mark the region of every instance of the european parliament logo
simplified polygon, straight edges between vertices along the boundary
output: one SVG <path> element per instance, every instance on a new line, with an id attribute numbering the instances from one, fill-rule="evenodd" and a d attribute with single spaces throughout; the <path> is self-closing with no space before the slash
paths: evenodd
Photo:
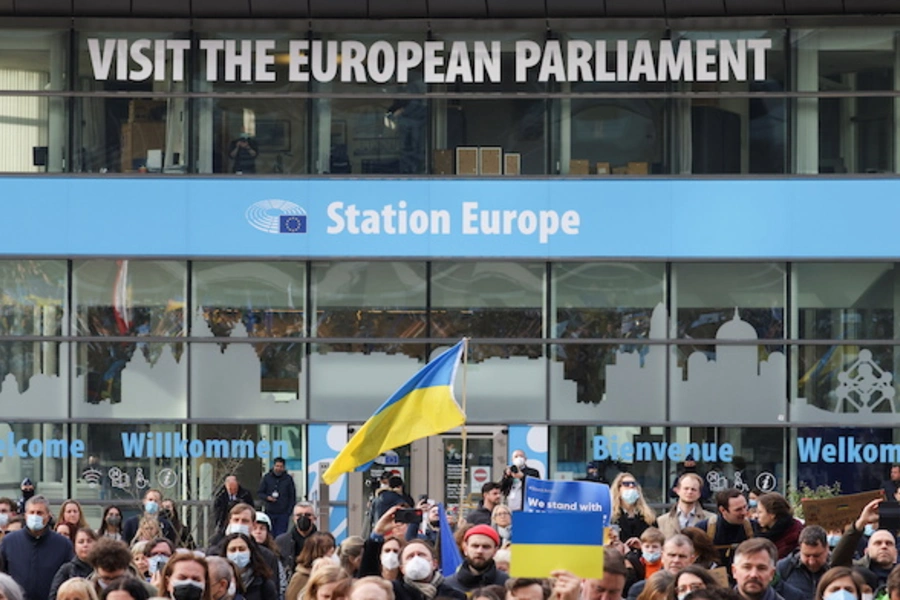
<path id="1" fill-rule="evenodd" d="M 250 206 L 245 213 L 246 220 L 251 226 L 260 231 L 272 234 L 294 234 L 307 232 L 307 216 L 305 210 L 295 203 L 278 199 L 269 199 L 257 202 Z"/>

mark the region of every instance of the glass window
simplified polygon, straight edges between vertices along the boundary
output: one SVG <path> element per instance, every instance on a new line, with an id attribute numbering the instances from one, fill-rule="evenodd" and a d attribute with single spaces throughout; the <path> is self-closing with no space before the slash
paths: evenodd
<path id="1" fill-rule="evenodd" d="M 59 172 L 65 171 L 68 160 L 67 152 L 68 144 L 68 113 L 65 98 L 42 96 L 0 96 L 0 139 L 4 139 L 4 152 L 0 153 L 0 172 L 23 173 Z"/>
<path id="2" fill-rule="evenodd" d="M 880 460 L 880 445 L 895 446 L 900 440 L 895 429 L 867 427 L 802 427 L 791 430 L 790 440 L 793 451 L 790 455 L 794 484 L 798 489 L 807 486 L 814 490 L 820 486 L 834 487 L 838 483 L 840 494 L 849 494 L 880 489 L 890 480 L 891 464 L 897 460 Z M 837 448 L 851 440 L 853 445 L 878 449 L 875 461 L 841 460 L 827 460 L 822 455 L 822 449 L 832 445 L 837 456 Z"/>
<path id="3" fill-rule="evenodd" d="M 431 316 L 432 336 L 444 338 L 543 338 L 543 320 L 545 265 L 540 263 L 497 262 L 437 263 L 432 264 L 432 303 Z M 514 413 L 519 419 L 544 418 L 546 401 L 545 348 L 537 345 L 487 344 L 475 343 L 469 347 L 469 418 L 474 419 L 510 418 Z"/>
<path id="4" fill-rule="evenodd" d="M 313 303 L 315 312 L 314 336 L 322 338 L 359 338 L 359 343 L 317 344 L 310 357 L 311 412 L 318 419 L 365 419 L 424 363 L 427 350 L 423 344 L 379 344 L 377 338 L 417 338 L 426 336 L 427 268 L 425 263 L 399 262 L 330 262 L 312 264 Z M 345 373 L 355 373 L 354 377 L 347 378 Z"/>
<path id="5" fill-rule="evenodd" d="M 716 344 L 681 344 L 673 348 L 670 416 L 675 421 L 694 420 L 699 413 L 711 420 L 724 423 L 763 424 L 783 421 L 785 417 L 786 362 L 784 347 L 776 343 L 757 345 L 754 340 L 777 340 L 784 337 L 785 275 L 783 266 L 778 264 L 677 264 L 673 265 L 673 285 L 676 335 L 682 339 L 716 340 Z M 749 345 L 735 345 L 742 341 Z"/>
<path id="6" fill-rule="evenodd" d="M 900 412 L 900 406 L 894 374 L 897 370 L 899 356 L 894 346 L 862 345 L 800 346 L 794 348 L 797 364 L 796 396 L 792 398 L 791 417 L 793 422 L 829 422 L 866 425 L 876 424 L 887 416 Z"/>
<path id="7" fill-rule="evenodd" d="M 1 422 L 0 427 L 0 438 L 7 442 L 11 439 L 20 450 L 6 448 L 0 467 L 0 496 L 15 499 L 21 498 L 20 482 L 26 477 L 31 479 L 37 492 L 47 497 L 58 507 L 58 503 L 68 497 L 69 472 L 68 465 L 75 461 L 75 457 L 85 450 L 68 438 L 65 424 L 56 423 L 11 423 Z"/>
<path id="8" fill-rule="evenodd" d="M 797 319 L 792 337 L 803 339 L 877 339 L 882 340 L 893 339 L 899 334 L 895 330 L 894 310 L 897 305 L 896 294 L 897 271 L 895 263 L 794 263 L 793 269 L 796 292 Z"/>
<path id="9" fill-rule="evenodd" d="M 341 94 L 345 97 L 316 99 L 313 104 L 314 118 L 319 128 L 313 132 L 315 172 L 337 174 L 426 174 L 430 116 L 429 103 L 422 95 L 429 91 L 421 66 L 406 71 L 404 82 L 398 76 L 399 70 L 394 70 L 394 77 L 383 83 L 375 83 L 372 71 L 374 62 L 368 63 L 366 83 L 344 82 L 343 61 L 337 61 L 332 80 L 327 82 L 320 75 L 312 85 L 313 90 L 322 94 Z M 399 41 L 425 42 L 422 33 L 411 34 L 357 33 L 328 34 L 312 42 L 323 49 L 317 53 L 310 52 L 311 69 L 326 69 L 319 64 L 332 62 L 316 57 L 332 52 L 340 52 L 344 43 L 351 41 L 362 43 L 369 54 L 378 42 L 386 42 L 397 52 Z M 354 94 L 361 97 L 346 97 Z"/>
<path id="10" fill-rule="evenodd" d="M 18 260 L 16 261 L 0 261 L 0 324 L 0 335 L 36 335 L 59 336 L 63 334 L 67 281 L 67 265 L 65 261 L 42 260 Z"/>
<path id="11" fill-rule="evenodd" d="M 636 408 L 663 417 L 665 390 L 665 347 L 642 344 L 583 344 L 588 339 L 665 339 L 667 327 L 664 287 L 665 268 L 663 264 L 598 263 L 558 263 L 553 266 L 553 337 L 575 338 L 580 342 L 553 346 L 554 361 L 563 363 L 562 369 L 555 363 L 551 365 L 551 416 L 555 419 L 588 418 L 631 419 Z M 635 385 L 645 391 L 637 393 Z"/>
<path id="12" fill-rule="evenodd" d="M 0 31 L 0 90 L 35 91 L 53 90 L 58 91 L 67 89 L 68 47 L 69 31 L 5 29 Z"/>
<path id="13" fill-rule="evenodd" d="M 897 164 L 894 99 L 889 97 L 840 97 L 797 99 L 796 139 L 797 172 L 808 173 L 863 173 L 896 172 Z M 797 89 L 801 91 L 852 92 L 895 90 L 895 68 L 897 48 L 896 32 L 892 29 L 870 27 L 810 30 L 796 30 L 792 32 L 797 78 Z"/>
<path id="14" fill-rule="evenodd" d="M 75 322 L 73 328 L 77 335 L 103 336 L 107 335 L 120 336 L 184 336 L 186 267 L 184 263 L 169 261 L 107 260 L 86 260 L 73 263 L 73 298 Z"/>

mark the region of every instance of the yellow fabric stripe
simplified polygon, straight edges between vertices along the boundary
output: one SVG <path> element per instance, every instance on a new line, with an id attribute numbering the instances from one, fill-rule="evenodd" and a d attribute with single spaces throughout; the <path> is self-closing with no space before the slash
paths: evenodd
<path id="1" fill-rule="evenodd" d="M 538 578 L 548 578 L 554 570 L 567 570 L 582 578 L 595 578 L 599 579 L 603 577 L 603 546 L 566 545 L 520 544 L 513 543 L 511 547 L 510 572 L 511 577 Z"/>
<path id="2" fill-rule="evenodd" d="M 402 399 L 387 407 L 384 411 L 372 416 L 357 432 L 337 457 L 323 477 L 326 483 L 330 484 L 342 473 L 350 471 L 376 458 L 388 450 L 394 449 L 416 440 L 447 431 L 463 424 L 466 418 L 453 398 L 450 385 L 416 389 Z"/>

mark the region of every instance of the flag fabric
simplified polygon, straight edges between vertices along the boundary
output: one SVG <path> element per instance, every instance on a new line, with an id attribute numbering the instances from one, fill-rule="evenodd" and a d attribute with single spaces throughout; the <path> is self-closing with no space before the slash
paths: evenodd
<path id="1" fill-rule="evenodd" d="M 128 260 L 117 260 L 118 269 L 113 291 L 112 306 L 115 320 L 119 335 L 125 335 L 130 331 L 131 325 L 131 318 L 129 306 L 128 289 Z"/>
<path id="2" fill-rule="evenodd" d="M 325 472 L 322 478 L 326 484 L 332 484 L 341 474 L 349 472 L 369 463 L 385 452 L 424 438 L 461 426 L 465 421 L 465 416 L 454 398 L 452 386 L 465 343 L 461 341 L 420 370 L 385 402 L 354 435 Z"/>
<path id="3" fill-rule="evenodd" d="M 552 571 L 559 569 L 567 570 L 584 579 L 603 578 L 603 557 L 604 515 L 598 512 L 546 512 L 542 513 L 514 511 L 512 524 L 516 542 L 511 545 L 510 577 L 547 578 Z"/>
<path id="4" fill-rule="evenodd" d="M 456 572 L 463 560 L 446 516 L 444 504 L 438 503 L 440 519 L 439 534 L 439 548 L 441 564 L 441 572 L 444 577 L 448 577 Z"/>

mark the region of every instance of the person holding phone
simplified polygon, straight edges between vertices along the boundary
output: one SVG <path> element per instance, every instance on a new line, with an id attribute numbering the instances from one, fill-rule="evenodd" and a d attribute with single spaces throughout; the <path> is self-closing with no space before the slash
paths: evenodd
<path id="1" fill-rule="evenodd" d="M 888 577 L 897 562 L 898 552 L 894 534 L 886 529 L 876 529 L 879 524 L 879 509 L 884 499 L 876 499 L 865 506 L 856 520 L 849 526 L 832 552 L 832 566 L 842 566 L 847 567 L 856 566 L 866 568 L 873 572 L 878 578 L 878 586 L 885 585 Z M 875 529 L 869 537 L 865 556 L 859 560 L 853 562 L 853 554 L 860 540 L 868 528 Z"/>

